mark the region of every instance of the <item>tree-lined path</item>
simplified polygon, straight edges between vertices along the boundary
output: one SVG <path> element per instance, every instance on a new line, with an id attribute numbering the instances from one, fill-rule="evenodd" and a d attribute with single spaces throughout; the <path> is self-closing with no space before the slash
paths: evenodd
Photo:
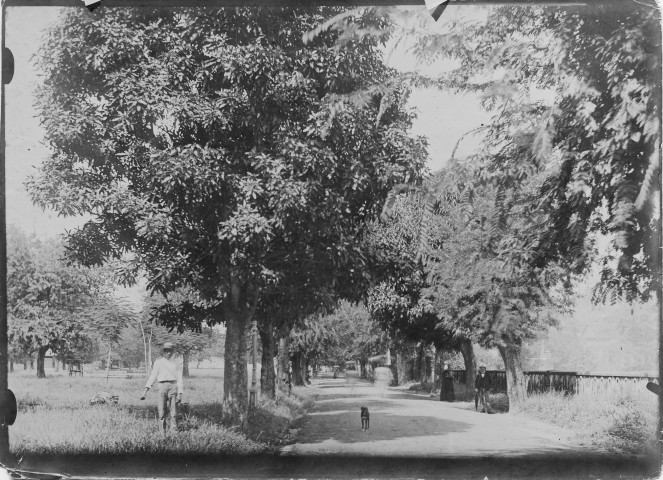
<path id="1" fill-rule="evenodd" d="M 383 396 L 370 382 L 350 376 L 346 378 L 323 377 L 314 381 L 313 386 L 320 392 L 314 408 L 304 420 L 301 428 L 296 434 L 296 443 L 283 448 L 284 453 L 292 455 L 334 455 L 428 457 L 502 457 L 587 455 L 593 452 L 574 440 L 572 432 L 546 423 L 511 414 L 486 415 L 475 411 L 474 406 L 464 402 L 449 403 L 436 401 L 390 388 Z M 361 431 L 360 406 L 368 406 L 371 414 L 370 431 Z"/>

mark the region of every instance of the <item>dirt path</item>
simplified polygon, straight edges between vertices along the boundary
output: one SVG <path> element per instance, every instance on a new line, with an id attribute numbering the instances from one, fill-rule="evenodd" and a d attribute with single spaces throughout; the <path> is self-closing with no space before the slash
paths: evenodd
<path id="1" fill-rule="evenodd" d="M 483 414 L 474 410 L 474 405 L 466 402 L 447 403 L 393 389 L 382 392 L 375 389 L 372 383 L 351 376 L 347 378 L 323 378 L 314 380 L 313 386 L 320 392 L 314 409 L 303 421 L 301 428 L 295 434 L 296 443 L 283 448 L 283 453 L 289 455 L 338 455 L 424 457 L 431 458 L 468 456 L 493 457 L 519 457 L 535 455 L 581 455 L 589 451 L 573 439 L 572 432 L 558 427 L 512 414 Z M 370 407 L 370 431 L 361 431 L 360 406 Z"/>

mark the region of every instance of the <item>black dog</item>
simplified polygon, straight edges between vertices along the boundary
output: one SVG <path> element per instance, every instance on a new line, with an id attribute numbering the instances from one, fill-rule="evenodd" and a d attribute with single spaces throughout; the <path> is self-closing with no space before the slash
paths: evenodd
<path id="1" fill-rule="evenodd" d="M 366 431 L 369 429 L 370 419 L 369 411 L 367 407 L 361 407 L 361 415 L 362 431 Z"/>

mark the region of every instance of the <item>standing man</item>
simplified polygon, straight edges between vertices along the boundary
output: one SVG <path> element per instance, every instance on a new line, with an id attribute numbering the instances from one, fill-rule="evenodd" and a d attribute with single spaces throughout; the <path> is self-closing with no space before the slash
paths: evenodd
<path id="1" fill-rule="evenodd" d="M 177 416 L 177 405 L 181 402 L 183 390 L 182 367 L 179 363 L 172 359 L 174 352 L 174 347 L 172 343 L 166 342 L 162 349 L 163 353 L 161 357 L 154 362 L 151 374 L 145 386 L 145 389 L 140 400 L 144 400 L 147 392 L 155 381 L 158 383 L 158 409 L 159 419 L 163 433 L 167 432 L 169 422 L 171 432 L 177 431 L 176 414 Z M 170 414 L 168 417 L 168 410 Z"/>
<path id="2" fill-rule="evenodd" d="M 482 413 L 490 413 L 489 396 L 488 392 L 491 387 L 490 381 L 486 373 L 486 366 L 480 366 L 479 373 L 476 378 L 475 383 L 475 393 L 478 395 L 482 405 Z"/>

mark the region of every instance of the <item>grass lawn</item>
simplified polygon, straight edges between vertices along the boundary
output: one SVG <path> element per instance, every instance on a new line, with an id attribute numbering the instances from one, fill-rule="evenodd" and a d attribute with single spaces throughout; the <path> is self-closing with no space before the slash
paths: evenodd
<path id="1" fill-rule="evenodd" d="M 15 424 L 9 428 L 11 452 L 18 456 L 26 454 L 154 454 L 174 453 L 188 455 L 231 454 L 249 454 L 266 452 L 273 448 L 289 424 L 304 413 L 312 404 L 312 390 L 303 387 L 293 389 L 293 395 L 278 395 L 276 401 L 259 401 L 259 407 L 244 424 L 243 428 L 221 425 L 222 378 L 212 372 L 205 376 L 194 369 L 191 378 L 186 379 L 183 401 L 189 405 L 189 412 L 183 415 L 179 422 L 180 431 L 164 437 L 158 426 L 155 389 L 150 390 L 145 401 L 139 401 L 146 379 L 142 374 L 132 378 L 106 378 L 92 376 L 72 377 L 61 375 L 39 379 L 22 371 L 10 374 L 9 383 L 18 400 L 18 414 Z M 102 391 L 119 397 L 118 405 L 90 405 L 90 399 Z"/>

